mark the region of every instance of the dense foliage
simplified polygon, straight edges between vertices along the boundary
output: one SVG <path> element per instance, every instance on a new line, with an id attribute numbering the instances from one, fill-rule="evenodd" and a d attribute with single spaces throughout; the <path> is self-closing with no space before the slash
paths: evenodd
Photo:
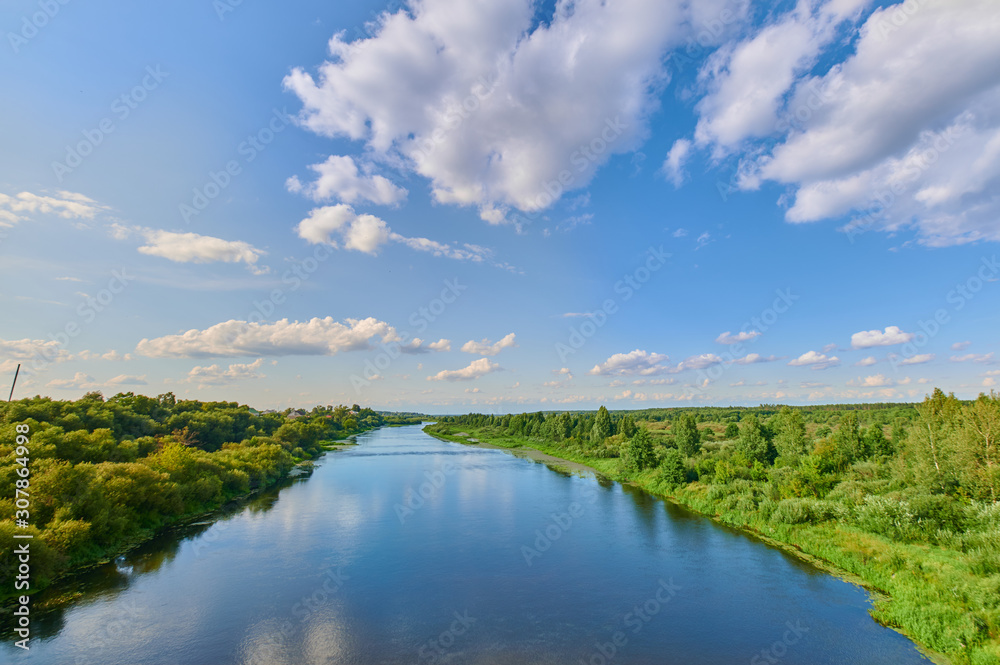
<path id="1" fill-rule="evenodd" d="M 1000 395 L 993 393 L 965 403 L 936 389 L 923 403 L 810 407 L 764 406 L 753 408 L 660 409 L 626 413 L 541 413 L 495 416 L 474 414 L 444 418 L 429 430 L 447 436 L 459 428 L 484 441 L 507 446 L 526 445 L 593 466 L 606 474 L 668 496 L 730 524 L 749 529 L 838 566 L 891 597 L 877 603 L 873 615 L 882 622 L 905 630 L 925 645 L 962 663 L 1000 663 L 1000 468 L 997 445 L 1000 435 Z"/>
<path id="2" fill-rule="evenodd" d="M 14 531 L 35 533 L 32 549 L 33 578 L 38 589 L 69 568 L 102 559 L 150 536 L 163 526 L 216 507 L 233 498 L 270 485 L 286 475 L 296 463 L 316 457 L 333 440 L 387 423 L 387 417 L 359 406 L 318 407 L 312 410 L 260 413 L 236 403 L 178 400 L 170 393 L 152 397 L 123 393 L 107 399 L 93 392 L 78 401 L 58 401 L 41 397 L 0 404 L 0 541 L 10 544 Z M 30 526 L 27 530 L 15 528 L 15 486 L 19 468 L 15 427 L 28 425 L 30 484 Z M 0 559 L 0 578 L 11 579 L 14 562 L 6 545 Z"/>

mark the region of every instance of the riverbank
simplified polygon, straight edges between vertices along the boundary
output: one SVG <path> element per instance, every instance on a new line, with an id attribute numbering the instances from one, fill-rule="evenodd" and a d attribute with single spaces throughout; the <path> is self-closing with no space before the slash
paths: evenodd
<path id="1" fill-rule="evenodd" d="M 558 465 L 571 465 L 618 482 L 635 486 L 651 494 L 696 512 L 728 527 L 734 528 L 848 582 L 865 588 L 873 599 L 870 615 L 881 624 L 907 636 L 929 660 L 940 665 L 959 663 L 985 665 L 998 663 L 989 652 L 979 649 L 965 657 L 968 650 L 964 644 L 953 650 L 935 649 L 932 638 L 955 618 L 950 616 L 929 616 L 925 610 L 931 601 L 956 592 L 951 575 L 945 575 L 946 569 L 955 565 L 944 552 L 934 552 L 924 546 L 900 544 L 852 528 L 834 524 L 810 525 L 774 525 L 753 511 L 727 505 L 723 496 L 712 495 L 709 487 L 697 482 L 668 489 L 658 480 L 654 472 L 625 473 L 618 458 L 595 458 L 579 455 L 536 439 L 526 440 L 469 427 L 438 424 L 424 428 L 426 433 L 439 439 L 471 446 L 501 449 L 516 455 Z"/>

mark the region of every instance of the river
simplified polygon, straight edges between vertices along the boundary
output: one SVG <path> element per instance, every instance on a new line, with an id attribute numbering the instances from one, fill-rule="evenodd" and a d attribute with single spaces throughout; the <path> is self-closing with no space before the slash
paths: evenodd
<path id="1" fill-rule="evenodd" d="M 668 665 L 859 665 L 927 663 L 909 640 L 871 620 L 867 593 L 758 541 L 637 490 L 590 476 L 571 475 L 507 453 L 439 441 L 422 432 L 420 425 L 376 430 L 357 437 L 358 446 L 325 455 L 310 477 L 292 480 L 213 521 L 170 531 L 118 561 L 55 586 L 43 596 L 76 595 L 60 609 L 34 614 L 32 648 L 26 653 L 6 641 L 0 649 L 0 662 L 73 665 L 269 665 L 445 663 L 465 664 Z"/>

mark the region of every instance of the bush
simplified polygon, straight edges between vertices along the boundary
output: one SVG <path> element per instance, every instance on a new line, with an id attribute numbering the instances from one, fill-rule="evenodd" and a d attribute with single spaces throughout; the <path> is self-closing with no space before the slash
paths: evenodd
<path id="1" fill-rule="evenodd" d="M 861 528 L 876 534 L 883 535 L 895 540 L 912 541 L 921 537 L 920 530 L 921 526 L 907 502 L 899 500 L 886 496 L 867 496 L 863 504 L 857 508 L 856 522 Z"/>
<path id="2" fill-rule="evenodd" d="M 779 502 L 771 517 L 771 521 L 775 523 L 792 524 L 819 523 L 825 521 L 837 519 L 839 511 L 835 505 L 829 502 L 812 499 L 790 498 Z"/>

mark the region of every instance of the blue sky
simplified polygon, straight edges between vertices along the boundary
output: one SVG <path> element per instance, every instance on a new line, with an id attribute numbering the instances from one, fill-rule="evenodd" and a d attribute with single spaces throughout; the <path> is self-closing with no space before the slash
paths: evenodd
<path id="1" fill-rule="evenodd" d="M 990 0 L 873 2 L 846 0 L 783 2 L 622 0 L 539 3 L 508 0 L 333 3 L 177 2 L 161 5 L 11 0 L 1 10 L 0 76 L 7 101 L 0 109 L 0 300 L 0 368 L 6 376 L 23 363 L 19 393 L 75 398 L 90 390 L 235 400 L 265 409 L 347 402 L 432 413 L 609 407 L 920 400 L 934 385 L 968 398 L 995 386 L 1000 265 L 995 264 L 1000 225 L 1000 9 Z"/>

